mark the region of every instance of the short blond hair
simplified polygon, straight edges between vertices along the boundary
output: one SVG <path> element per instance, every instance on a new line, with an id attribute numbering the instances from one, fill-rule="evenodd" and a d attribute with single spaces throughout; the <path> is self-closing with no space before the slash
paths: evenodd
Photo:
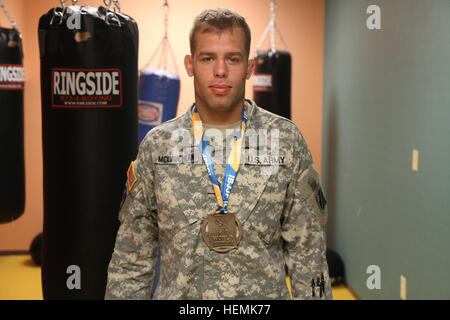
<path id="1" fill-rule="evenodd" d="M 240 28 L 244 32 L 245 38 L 245 48 L 248 59 L 250 51 L 251 34 L 250 29 L 244 17 L 230 9 L 222 8 L 217 8 L 215 9 L 211 9 L 205 10 L 198 15 L 195 19 L 189 35 L 191 55 L 193 55 L 195 51 L 195 34 L 198 32 L 204 32 L 217 31 L 221 32 L 227 30 L 231 30 L 235 27 Z"/>

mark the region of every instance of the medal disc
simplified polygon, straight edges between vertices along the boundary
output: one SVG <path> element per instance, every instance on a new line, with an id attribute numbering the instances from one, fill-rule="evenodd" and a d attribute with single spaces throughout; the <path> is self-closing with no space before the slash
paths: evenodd
<path id="1" fill-rule="evenodd" d="M 208 215 L 202 224 L 201 228 L 203 239 L 209 249 L 221 253 L 225 253 L 237 248 L 242 236 L 242 228 L 241 224 L 234 214 L 229 212 L 225 213 L 215 213 Z M 238 230 L 238 235 L 236 235 L 236 226 Z"/>

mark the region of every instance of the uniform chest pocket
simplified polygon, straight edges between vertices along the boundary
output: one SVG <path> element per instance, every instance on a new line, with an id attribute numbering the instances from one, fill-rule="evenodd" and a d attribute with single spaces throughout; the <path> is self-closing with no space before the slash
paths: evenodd
<path id="1" fill-rule="evenodd" d="M 155 165 L 155 191 L 157 199 L 158 213 L 162 222 L 168 224 L 173 223 L 176 227 L 180 227 L 186 224 L 191 224 L 202 218 L 204 210 L 204 205 L 208 187 L 207 172 L 206 177 L 201 174 L 202 169 L 200 164 L 173 163 L 157 163 Z"/>
<path id="2" fill-rule="evenodd" d="M 285 200 L 286 188 L 287 183 L 280 181 L 278 175 L 273 175 L 266 182 L 263 190 L 259 195 L 255 195 L 258 199 L 252 211 L 245 222 L 245 227 L 254 232 L 268 245 L 279 238 L 281 233 L 281 222 L 280 222 L 283 210 Z"/>

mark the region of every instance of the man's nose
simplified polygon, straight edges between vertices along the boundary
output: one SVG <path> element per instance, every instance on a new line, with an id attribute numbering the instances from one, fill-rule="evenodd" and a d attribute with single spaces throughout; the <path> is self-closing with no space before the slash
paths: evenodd
<path id="1" fill-rule="evenodd" d="M 227 66 L 224 60 L 220 59 L 218 59 L 216 63 L 214 73 L 215 73 L 215 77 L 220 78 L 226 78 L 228 74 L 228 71 Z"/>

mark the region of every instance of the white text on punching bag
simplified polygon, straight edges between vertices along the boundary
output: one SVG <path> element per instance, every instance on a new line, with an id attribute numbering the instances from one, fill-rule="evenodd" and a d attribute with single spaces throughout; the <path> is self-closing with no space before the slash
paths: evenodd
<path id="1" fill-rule="evenodd" d="M 55 71 L 53 73 L 53 94 L 58 95 L 76 95 L 80 96 L 87 95 L 120 95 L 120 76 L 118 71 L 87 72 L 81 71 Z"/>
<path id="2" fill-rule="evenodd" d="M 24 71 L 23 66 L 5 65 L 0 65 L 0 82 L 23 82 L 24 80 Z"/>

